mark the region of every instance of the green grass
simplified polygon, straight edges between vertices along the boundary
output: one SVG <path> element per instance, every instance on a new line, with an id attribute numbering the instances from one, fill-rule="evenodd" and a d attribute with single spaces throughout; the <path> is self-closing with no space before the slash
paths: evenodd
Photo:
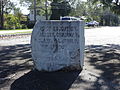
<path id="1" fill-rule="evenodd" d="M 83 27 L 86 29 L 90 29 L 90 27 Z"/>
<path id="2" fill-rule="evenodd" d="M 25 32 L 21 32 L 9 33 L 5 33 L 0 35 L 7 35 L 18 34 L 25 34 L 32 33 L 32 31 L 27 31 Z"/>
<path id="3" fill-rule="evenodd" d="M 8 29 L 4 30 L 0 30 L 1 31 L 9 31 L 20 30 L 33 30 L 31 29 L 12 29 L 6 30 Z"/>
<path id="4" fill-rule="evenodd" d="M 96 27 L 87 27 L 86 25 L 85 29 L 91 29 Z"/>
<path id="5" fill-rule="evenodd" d="M 87 29 L 98 28 L 100 28 L 100 26 L 96 27 L 88 27 L 86 26 L 83 28 Z"/>

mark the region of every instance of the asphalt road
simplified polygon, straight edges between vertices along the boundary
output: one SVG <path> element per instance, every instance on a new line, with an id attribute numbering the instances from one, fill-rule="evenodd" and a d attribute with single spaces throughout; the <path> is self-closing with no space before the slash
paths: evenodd
<path id="1" fill-rule="evenodd" d="M 30 70 L 33 68 L 33 64 L 31 56 L 30 44 L 30 40 L 31 36 L 29 35 L 19 36 L 4 38 L 0 38 L 0 90 L 119 90 L 120 88 L 120 27 L 103 27 L 99 28 L 87 29 L 85 31 L 85 63 L 84 68 L 82 72 L 78 71 L 66 72 L 55 72 L 49 73 L 43 72 L 39 72 L 35 70 Z"/>
<path id="2" fill-rule="evenodd" d="M 85 31 L 85 36 L 86 42 L 85 40 L 86 45 L 99 45 L 114 44 L 118 44 L 119 46 L 120 42 L 120 27 L 101 27 L 101 28 L 87 29 Z"/>

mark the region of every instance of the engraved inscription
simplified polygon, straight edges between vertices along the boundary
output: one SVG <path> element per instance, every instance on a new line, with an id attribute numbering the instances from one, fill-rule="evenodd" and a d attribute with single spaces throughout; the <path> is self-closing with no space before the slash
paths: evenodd
<path id="1" fill-rule="evenodd" d="M 83 41 L 80 39 L 82 35 L 80 33 L 80 22 L 73 22 L 65 21 L 67 22 L 61 21 L 40 21 L 38 24 L 38 26 L 36 24 L 36 27 L 34 29 L 32 41 L 34 42 L 32 46 L 32 55 L 34 58 L 36 67 L 40 70 L 42 70 L 53 71 L 58 70 L 62 68 L 70 66 L 74 66 L 78 68 L 80 67 L 80 53 L 81 47 L 80 49 L 81 42 L 79 41 Z M 39 29 L 38 27 L 39 26 Z"/>

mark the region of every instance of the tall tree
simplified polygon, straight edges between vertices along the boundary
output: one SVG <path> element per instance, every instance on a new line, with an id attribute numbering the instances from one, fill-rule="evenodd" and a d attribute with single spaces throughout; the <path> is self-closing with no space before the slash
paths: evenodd
<path id="1" fill-rule="evenodd" d="M 75 4 L 76 1 L 79 1 L 77 0 L 47 0 L 47 1 L 51 2 L 50 6 L 51 4 L 51 9 L 48 9 L 49 12 L 51 11 L 51 16 L 50 19 L 54 20 L 53 19 L 55 20 L 60 18 L 60 16 L 64 16 L 68 15 L 71 9 L 71 5 Z M 46 11 L 45 7 L 46 9 L 45 4 L 46 0 L 39 0 L 35 0 L 37 1 L 37 5 L 35 5 L 39 7 L 43 7 L 42 10 L 44 7 L 44 11 Z M 29 3 L 32 8 L 33 6 L 33 0 L 20 0 L 22 4 L 24 2 L 22 1 Z M 48 8 L 48 6 L 46 7 Z M 50 14 L 50 13 L 47 13 L 49 14 Z"/>
<path id="2" fill-rule="evenodd" d="M 4 13 L 9 13 L 14 5 L 10 0 L 0 0 L 0 29 L 3 29 L 4 27 Z"/>
<path id="3" fill-rule="evenodd" d="M 49 9 L 48 4 L 49 0 L 20 0 L 20 4 L 23 5 L 27 5 L 25 4 L 29 5 L 29 9 L 33 10 L 34 8 L 34 12 L 33 12 L 35 16 L 34 17 L 35 22 L 36 20 L 36 15 L 41 15 L 45 16 L 45 14 L 47 19 L 48 17 L 49 12 L 48 7 Z M 36 11 L 36 12 L 35 13 L 35 11 Z"/>
<path id="4" fill-rule="evenodd" d="M 90 20 L 95 20 L 99 22 L 100 21 L 100 17 L 103 12 L 103 10 L 100 3 L 98 3 L 98 2 L 94 4 L 90 1 L 86 2 L 78 0 L 80 1 L 78 2 L 77 2 L 76 6 L 73 8 L 71 13 L 69 14 L 72 16 L 78 16 L 79 17 L 84 16 L 85 17 L 84 20 L 85 18 L 87 22 L 92 21 Z"/>
<path id="5" fill-rule="evenodd" d="M 113 13 L 114 12 L 116 14 L 120 14 L 120 0 L 90 0 L 94 2 L 93 3 L 99 2 L 103 4 L 104 7 L 109 7 Z"/>
<path id="6" fill-rule="evenodd" d="M 4 25 L 3 12 L 4 7 L 3 2 L 3 0 L 0 0 L 0 29 L 3 29 Z"/>
<path id="7" fill-rule="evenodd" d="M 21 21 L 23 13 L 22 15 L 20 8 L 14 8 L 14 14 L 17 18 L 18 16 L 18 20 Z"/>

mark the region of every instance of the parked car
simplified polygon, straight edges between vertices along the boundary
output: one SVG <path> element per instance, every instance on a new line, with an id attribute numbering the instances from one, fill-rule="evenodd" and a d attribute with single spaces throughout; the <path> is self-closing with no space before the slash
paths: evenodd
<path id="1" fill-rule="evenodd" d="M 80 20 L 80 18 L 73 17 L 69 16 L 64 16 L 66 17 L 60 17 L 60 20 Z"/>
<path id="2" fill-rule="evenodd" d="M 94 26 L 92 27 L 96 26 L 99 26 L 99 22 L 95 21 L 91 21 L 85 24 L 88 26 L 89 27 L 90 26 Z"/>

